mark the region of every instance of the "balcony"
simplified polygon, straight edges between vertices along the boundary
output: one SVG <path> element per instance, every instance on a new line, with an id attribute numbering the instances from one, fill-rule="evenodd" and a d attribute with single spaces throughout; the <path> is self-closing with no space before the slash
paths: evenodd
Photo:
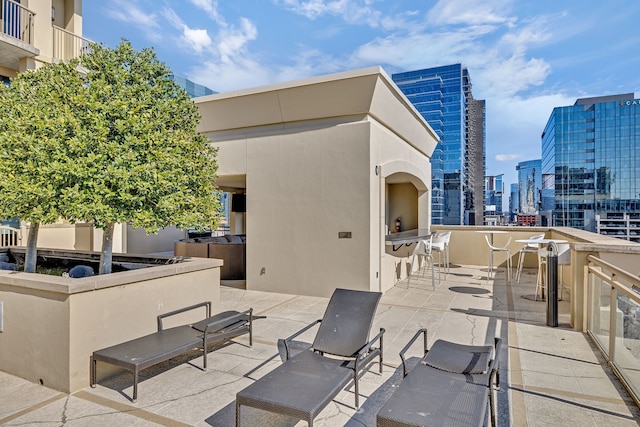
<path id="1" fill-rule="evenodd" d="M 33 45 L 34 39 L 34 13 L 22 5 L 12 0 L 0 0 L 0 65 L 13 69 L 19 69 L 21 59 L 27 57 L 33 57 L 39 55 L 40 51 Z"/>
<path id="2" fill-rule="evenodd" d="M 53 28 L 53 59 L 59 61 L 68 61 L 74 58 L 80 57 L 84 53 L 86 52 L 92 42 L 91 40 L 84 38 L 64 29 L 54 25 Z"/>
<path id="3" fill-rule="evenodd" d="M 20 60 L 41 56 L 46 61 L 66 61 L 81 56 L 92 42 L 65 29 L 52 24 L 49 30 L 47 23 L 43 28 L 42 24 L 34 29 L 34 19 L 35 13 L 13 0 L 0 0 L 0 65 L 15 70 L 20 70 L 24 68 Z M 47 42 L 52 44 L 45 46 L 36 45 L 35 38 L 36 31 L 51 31 L 50 36 L 46 38 Z"/>
<path id="4" fill-rule="evenodd" d="M 431 274 L 414 275 L 409 285 L 405 278 L 383 296 L 372 330 L 385 327 L 385 360 L 382 375 L 373 369 L 361 378 L 361 409 L 353 409 L 353 389 L 348 387 L 314 420 L 317 426 L 375 425 L 375 415 L 396 387 L 402 377 L 398 352 L 418 328 L 427 327 L 429 344 L 440 337 L 467 344 L 485 344 L 498 335 L 504 340 L 501 358 L 501 386 L 497 396 L 499 425 L 588 425 L 636 426 L 640 413 L 635 400 L 625 387 L 638 392 L 640 366 L 638 346 L 640 298 L 636 290 L 640 285 L 635 271 L 628 273 L 629 266 L 639 265 L 640 245 L 567 228 L 499 227 L 510 234 L 495 235 L 496 239 L 512 236 L 510 248 L 516 261 L 521 244 L 514 241 L 543 231 L 548 237 L 571 241 L 571 265 L 563 266 L 561 277 L 568 286 L 559 305 L 559 327 L 546 326 L 546 303 L 534 300 L 536 277 L 536 258 L 529 253 L 520 283 L 505 281 L 504 257 L 493 260 L 499 267 L 495 277 L 487 277 L 488 248 L 480 231 L 489 227 L 433 226 L 451 231 L 451 270 L 431 291 Z M 270 293 L 221 287 L 221 310 L 242 310 L 252 307 L 255 314 L 267 316 L 254 324 L 254 347 L 248 347 L 248 339 L 241 337 L 233 344 L 209 353 L 209 370 L 203 373 L 198 352 L 142 372 L 138 403 L 130 403 L 132 379 L 128 372 L 100 380 L 97 389 L 86 388 L 70 395 L 0 372 L 0 424 L 18 425 L 69 422 L 90 425 L 139 424 L 229 426 L 235 425 L 234 394 L 282 363 L 278 339 L 321 317 L 328 298 Z M 301 425 L 305 423 L 249 408 L 242 408 L 243 425 Z"/>

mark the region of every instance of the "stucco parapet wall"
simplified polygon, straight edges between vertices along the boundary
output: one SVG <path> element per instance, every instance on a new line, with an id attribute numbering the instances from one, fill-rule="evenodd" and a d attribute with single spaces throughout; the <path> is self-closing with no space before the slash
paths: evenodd
<path id="1" fill-rule="evenodd" d="M 214 134 L 255 127 L 263 127 L 329 119 L 348 118 L 355 120 L 362 120 L 364 116 L 370 116 L 421 152 L 430 157 L 439 138 L 427 122 L 384 71 L 381 67 L 371 67 L 365 69 L 355 70 L 265 86 L 199 97 L 194 99 L 201 115 L 198 131 L 207 134 Z"/>
<path id="2" fill-rule="evenodd" d="M 174 264 L 162 265 L 122 272 L 76 279 L 59 276 L 7 271 L 0 271 L 0 283 L 7 285 L 17 286 L 44 291 L 71 295 L 100 289 L 131 284 L 159 278 L 173 276 L 190 272 L 222 267 L 222 261 L 217 259 L 192 258 Z"/>

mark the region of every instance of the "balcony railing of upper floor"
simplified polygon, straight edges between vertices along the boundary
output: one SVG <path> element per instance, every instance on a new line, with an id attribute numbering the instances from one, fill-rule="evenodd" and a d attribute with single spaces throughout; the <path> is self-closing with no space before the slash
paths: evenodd
<path id="1" fill-rule="evenodd" d="M 74 58 L 76 58 L 87 52 L 92 41 L 77 35 L 60 27 L 53 25 L 53 59 L 61 61 L 68 61 Z"/>
<path id="2" fill-rule="evenodd" d="M 2 34 L 18 39 L 25 43 L 33 45 L 33 24 L 35 13 L 31 11 L 19 3 L 12 0 L 0 0 L 0 22 Z"/>

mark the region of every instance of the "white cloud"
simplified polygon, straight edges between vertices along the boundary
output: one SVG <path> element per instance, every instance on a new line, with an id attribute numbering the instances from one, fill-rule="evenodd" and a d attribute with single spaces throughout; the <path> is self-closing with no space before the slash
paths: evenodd
<path id="1" fill-rule="evenodd" d="M 149 13 L 142 10 L 134 0 L 112 0 L 105 8 L 107 15 L 116 20 L 132 25 L 138 28 L 144 32 L 146 37 L 150 40 L 155 41 L 161 40 L 162 36 L 160 31 L 161 27 L 158 22 L 158 18 L 156 13 Z"/>
<path id="2" fill-rule="evenodd" d="M 439 0 L 437 4 L 428 12 L 428 21 L 433 24 L 439 25 L 456 24 L 474 25 L 489 24 L 500 24 L 508 22 L 510 20 L 505 14 L 507 8 L 510 2 L 509 0 L 485 0 L 481 1 L 473 0 Z"/>
<path id="3" fill-rule="evenodd" d="M 180 43 L 192 49 L 199 54 L 210 47 L 212 45 L 212 41 L 206 29 L 198 29 L 190 28 L 177 14 L 173 9 L 165 8 L 163 11 L 165 18 L 170 22 L 173 27 L 182 31 L 182 35 L 180 38 Z"/>
<path id="4" fill-rule="evenodd" d="M 378 27 L 381 23 L 382 17 L 382 13 L 372 7 L 376 0 L 310 0 L 306 1 L 296 0 L 275 0 L 275 4 L 280 4 L 289 10 L 312 20 L 325 15 L 329 15 L 340 16 L 342 19 L 351 24 L 365 24 L 374 27 Z"/>
<path id="5" fill-rule="evenodd" d="M 236 28 L 231 26 L 221 30 L 217 37 L 217 47 L 218 53 L 222 62 L 228 62 L 237 57 L 242 57 L 246 52 L 246 46 L 249 41 L 257 39 L 257 29 L 251 21 L 245 18 L 241 18 L 240 28 Z"/>
<path id="6" fill-rule="evenodd" d="M 183 31 L 184 29 L 183 38 L 197 53 L 201 53 L 205 49 L 212 45 L 212 41 L 208 34 L 207 29 L 192 29 L 184 25 Z"/>
<path id="7" fill-rule="evenodd" d="M 191 3 L 202 10 L 208 13 L 213 19 L 217 23 L 222 26 L 226 25 L 224 18 L 219 14 L 218 7 L 218 0 L 190 0 Z"/>
<path id="8" fill-rule="evenodd" d="M 268 68 L 253 60 L 246 57 L 231 61 L 207 61 L 192 70 L 188 74 L 188 78 L 198 82 L 218 92 L 223 92 L 265 85 L 274 82 L 273 74 Z"/>

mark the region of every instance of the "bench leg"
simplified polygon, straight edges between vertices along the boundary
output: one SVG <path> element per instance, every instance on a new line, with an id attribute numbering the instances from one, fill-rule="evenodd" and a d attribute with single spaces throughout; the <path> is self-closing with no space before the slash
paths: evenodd
<path id="1" fill-rule="evenodd" d="M 236 399 L 236 427 L 240 427 L 240 406 Z"/>
<path id="2" fill-rule="evenodd" d="M 133 400 L 132 398 L 133 403 L 136 403 L 137 401 L 137 390 L 139 374 L 138 373 L 138 368 L 134 369 L 134 373 L 133 392 Z"/>
<path id="3" fill-rule="evenodd" d="M 96 372 L 96 366 L 97 362 L 96 361 L 92 356 L 91 361 L 91 367 L 90 380 L 90 384 L 91 388 L 95 388 L 96 386 L 96 381 L 97 377 Z"/>

